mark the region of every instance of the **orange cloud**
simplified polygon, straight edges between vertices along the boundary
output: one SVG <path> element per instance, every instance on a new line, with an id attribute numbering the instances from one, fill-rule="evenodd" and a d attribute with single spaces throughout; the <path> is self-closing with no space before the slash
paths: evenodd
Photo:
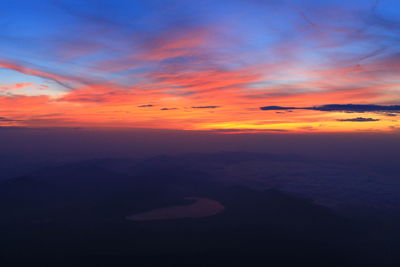
<path id="1" fill-rule="evenodd" d="M 16 83 L 14 84 L 3 86 L 0 87 L 0 90 L 16 90 L 28 87 L 36 84 L 33 83 Z"/>
<path id="2" fill-rule="evenodd" d="M 328 58 L 329 64 L 306 64 L 297 56 L 311 51 L 303 43 L 294 41 L 276 45 L 260 54 L 254 54 L 250 51 L 242 52 L 248 56 L 254 58 L 254 62 L 247 62 L 241 58 L 223 56 L 222 50 L 214 49 L 217 44 L 215 31 L 196 27 L 181 29 L 172 27 L 155 36 L 127 36 L 115 41 L 118 48 L 122 41 L 132 45 L 121 46 L 119 51 L 106 59 L 90 62 L 89 66 L 78 67 L 67 74 L 50 72 L 27 64 L 16 63 L 6 60 L 0 61 L 0 67 L 7 68 L 26 74 L 50 79 L 70 88 L 70 90 L 56 97 L 15 95 L 11 96 L 0 96 L 0 116 L 9 119 L 3 123 L 37 127 L 50 126 L 123 127 L 158 128 L 197 130 L 212 130 L 216 132 L 231 133 L 268 132 L 344 131 L 373 130 L 386 131 L 399 125 L 395 117 L 388 118 L 378 114 L 368 115 L 372 120 L 362 123 L 354 123 L 345 114 L 333 112 L 326 114 L 304 110 L 291 112 L 262 112 L 257 108 L 270 105 L 289 106 L 307 106 L 328 104 L 369 103 L 392 104 L 400 101 L 398 94 L 399 83 L 393 78 L 400 68 L 397 59 L 384 58 L 370 62 L 365 61 L 381 53 L 380 51 L 361 57 Z M 332 32 L 345 35 L 345 42 L 351 42 L 351 29 L 320 26 L 310 20 L 311 28 L 318 28 L 317 32 L 302 28 L 317 44 L 311 49 L 328 48 L 339 46 L 330 35 L 321 30 L 327 28 Z M 95 53 L 107 48 L 101 44 L 72 42 L 62 46 L 63 60 Z M 34 84 L 20 82 L 3 88 L 12 89 L 21 89 Z M 217 106 L 219 108 L 191 108 Z M 141 42 L 131 42 L 132 38 Z"/>

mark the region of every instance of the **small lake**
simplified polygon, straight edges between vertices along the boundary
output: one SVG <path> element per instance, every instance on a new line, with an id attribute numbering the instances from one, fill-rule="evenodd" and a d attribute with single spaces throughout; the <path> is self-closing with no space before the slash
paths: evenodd
<path id="1" fill-rule="evenodd" d="M 185 218 L 200 218 L 205 217 L 212 216 L 221 212 L 226 208 L 223 205 L 217 201 L 211 199 L 203 198 L 192 197 L 188 197 L 187 200 L 194 200 L 194 203 L 187 205 L 174 206 L 156 209 L 132 215 L 127 217 L 128 220 L 137 221 L 167 220 L 171 220 Z"/>

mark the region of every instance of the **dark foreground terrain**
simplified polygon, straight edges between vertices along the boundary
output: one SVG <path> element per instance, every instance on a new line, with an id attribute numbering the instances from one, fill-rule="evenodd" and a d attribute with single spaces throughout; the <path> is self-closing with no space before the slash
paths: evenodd
<path id="1" fill-rule="evenodd" d="M 400 234 L 397 216 L 397 196 L 389 193 L 397 184 L 390 179 L 394 174 L 387 175 L 387 184 L 380 182 L 373 188 L 380 188 L 376 195 L 368 191 L 372 170 L 362 170 L 369 173 L 367 182 L 360 178 L 362 174 L 356 174 L 346 167 L 339 170 L 334 166 L 325 166 L 325 172 L 303 159 L 293 156 L 274 155 L 251 153 L 218 153 L 209 155 L 196 154 L 180 156 L 162 156 L 144 160 L 118 159 L 102 159 L 45 167 L 26 175 L 5 180 L 0 185 L 0 200 L 1 218 L 0 222 L 1 246 L 0 256 L 1 266 L 383 266 L 400 266 Z M 195 201 L 187 197 L 197 197 L 215 200 L 224 206 L 223 210 L 213 216 L 167 220 L 132 221 L 126 218 L 132 215 L 159 208 L 191 204 Z M 336 183 L 331 183 L 332 175 L 342 179 L 335 178 Z"/>

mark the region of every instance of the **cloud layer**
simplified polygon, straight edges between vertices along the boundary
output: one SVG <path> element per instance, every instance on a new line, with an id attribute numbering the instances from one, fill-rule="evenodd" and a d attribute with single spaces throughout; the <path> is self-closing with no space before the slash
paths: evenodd
<path id="1" fill-rule="evenodd" d="M 343 119 L 339 119 L 336 121 L 349 122 L 370 122 L 379 121 L 379 119 L 368 118 L 358 117 L 357 118 Z"/>
<path id="2" fill-rule="evenodd" d="M 393 4 L 396 8 L 384 1 L 304 1 L 300 4 L 295 1 L 245 1 L 241 0 L 210 2 L 174 0 L 167 5 L 151 0 L 141 3 L 134 1 L 107 2 L 43 0 L 39 6 L 32 1 L 17 1 L 0 4 L 2 27 L 0 31 L 1 42 L 0 71 L 0 110 L 5 118 L 15 118 L 15 121 L 1 121 L 0 125 L 34 127 L 68 126 L 161 128 L 194 130 L 257 131 L 268 130 L 283 131 L 388 131 L 400 126 L 396 116 L 400 111 L 400 55 L 400 44 L 398 39 L 400 3 Z M 344 120 L 358 122 L 336 113 L 369 113 L 375 124 L 339 123 Z M 255 107 L 265 111 L 271 110 L 278 111 L 267 115 Z M 315 111 L 327 112 L 323 116 Z"/>
<path id="3" fill-rule="evenodd" d="M 272 106 L 268 106 L 260 107 L 260 109 L 265 111 L 274 110 L 313 110 L 317 111 L 336 112 L 352 112 L 356 113 L 373 112 L 394 112 L 392 113 L 399 112 L 400 114 L 400 105 L 377 105 L 371 104 L 367 105 L 363 104 L 329 104 L 327 105 L 318 106 L 310 107 L 292 107 Z"/>

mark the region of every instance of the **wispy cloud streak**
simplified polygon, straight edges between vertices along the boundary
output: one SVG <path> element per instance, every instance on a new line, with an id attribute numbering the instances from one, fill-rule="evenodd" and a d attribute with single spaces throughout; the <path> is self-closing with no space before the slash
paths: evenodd
<path id="1" fill-rule="evenodd" d="M 321 122 L 321 115 L 313 111 L 325 112 L 331 122 L 337 123 L 359 118 L 336 118 L 328 112 L 384 114 L 386 118 L 370 118 L 376 121 L 377 129 L 386 130 L 398 126 L 396 115 L 400 112 L 400 44 L 397 36 L 400 29 L 396 14 L 385 1 L 330 1 L 317 2 L 266 1 L 193 2 L 175 0 L 166 5 L 151 0 L 140 4 L 136 1 L 124 1 L 117 3 L 82 1 L 43 1 L 43 7 L 29 2 L 23 10 L 16 4 L 0 5 L 3 17 L 9 23 L 0 30 L 1 43 L 0 76 L 5 82 L 0 85 L 0 110 L 5 118 L 18 118 L 25 126 L 80 126 L 84 125 L 130 127 L 202 129 L 215 129 L 216 125 L 225 129 L 249 131 L 253 129 L 290 130 L 304 129 L 314 123 L 311 129 L 332 130 Z M 258 109 L 279 111 L 268 113 L 269 123 L 265 122 L 264 114 Z M 58 114 L 50 118 L 38 120 L 31 116 Z M 48 88 L 42 92 L 33 85 L 45 83 Z M 280 124 L 277 129 L 269 128 L 268 124 Z"/>

